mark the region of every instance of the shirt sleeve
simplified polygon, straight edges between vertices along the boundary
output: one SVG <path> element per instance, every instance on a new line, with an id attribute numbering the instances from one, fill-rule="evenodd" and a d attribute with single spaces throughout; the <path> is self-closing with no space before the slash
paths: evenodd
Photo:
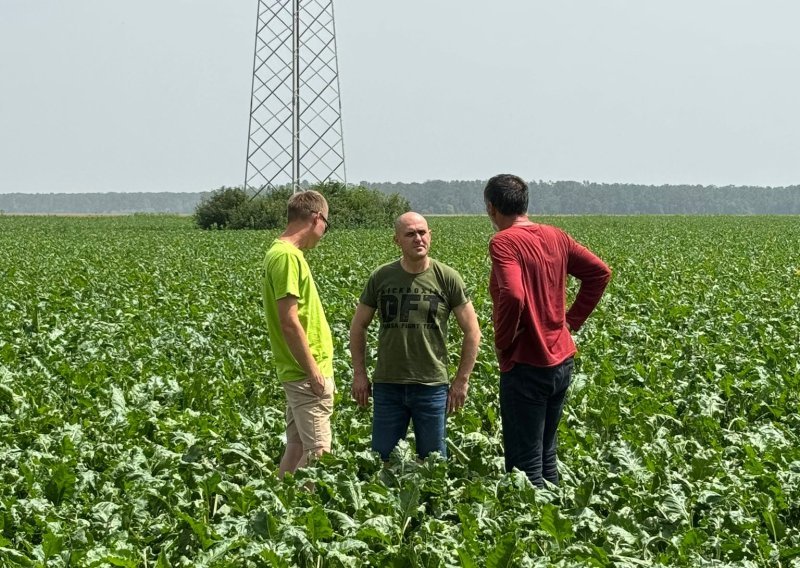
<path id="1" fill-rule="evenodd" d="M 611 270 L 600 258 L 568 236 L 569 242 L 569 249 L 567 269 L 567 273 L 582 281 L 574 302 L 567 312 L 566 320 L 572 330 L 577 331 L 584 323 L 599 302 L 611 277 Z"/>
<path id="2" fill-rule="evenodd" d="M 375 273 L 371 274 L 363 291 L 359 299 L 360 303 L 370 307 L 376 309 L 378 305 L 377 291 L 375 282 L 376 280 Z"/>
<path id="3" fill-rule="evenodd" d="M 469 299 L 463 279 L 457 271 L 451 270 L 450 279 L 449 277 L 448 303 L 451 310 L 468 302 Z"/>
<path id="4" fill-rule="evenodd" d="M 495 346 L 500 350 L 508 349 L 512 344 L 516 335 L 525 302 L 522 273 L 522 269 L 516 254 L 502 239 L 492 238 L 489 249 L 492 266 L 492 272 L 497 288 L 497 297 L 494 304 L 493 319 L 495 334 Z"/>
<path id="5" fill-rule="evenodd" d="M 289 254 L 282 254 L 275 257 L 270 264 L 269 269 L 269 282 L 272 287 L 275 299 L 279 300 L 288 296 L 300 298 L 300 276 L 301 270 L 300 263 L 300 259 L 293 255 Z"/>

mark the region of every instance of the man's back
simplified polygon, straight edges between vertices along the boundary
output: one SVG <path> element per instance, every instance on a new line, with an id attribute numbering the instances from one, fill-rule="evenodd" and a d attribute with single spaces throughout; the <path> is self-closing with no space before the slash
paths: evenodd
<path id="1" fill-rule="evenodd" d="M 559 364 L 576 352 L 570 332 L 581 326 L 597 303 L 610 276 L 610 270 L 600 259 L 561 230 L 547 225 L 528 223 L 512 226 L 495 234 L 490 243 L 490 253 L 493 265 L 489 290 L 493 296 L 496 344 L 500 353 L 500 370 L 508 370 L 517 362 L 539 367 L 549 367 Z M 581 289 L 572 307 L 566 313 L 566 283 L 568 273 L 582 281 Z"/>

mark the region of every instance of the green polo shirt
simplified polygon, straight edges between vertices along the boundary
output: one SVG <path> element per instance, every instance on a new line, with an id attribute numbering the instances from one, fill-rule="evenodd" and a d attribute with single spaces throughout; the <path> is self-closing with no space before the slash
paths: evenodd
<path id="1" fill-rule="evenodd" d="M 307 378 L 306 374 L 293 356 L 282 334 L 276 301 L 289 296 L 297 297 L 298 307 L 298 318 L 306 334 L 311 353 L 324 377 L 333 377 L 333 345 L 331 333 L 316 286 L 302 251 L 290 243 L 276 238 L 267 252 L 264 263 L 263 294 L 263 301 L 273 358 L 279 380 L 283 382 L 297 381 Z"/>

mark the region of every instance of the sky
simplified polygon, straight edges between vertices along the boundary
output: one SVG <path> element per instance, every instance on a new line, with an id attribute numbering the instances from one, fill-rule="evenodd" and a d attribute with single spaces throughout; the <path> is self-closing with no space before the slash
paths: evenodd
<path id="1" fill-rule="evenodd" d="M 614 183 L 784 186 L 800 184 L 800 4 L 794 0 L 403 0 L 336 0 L 335 11 L 348 182 L 484 179 L 508 171 L 531 180 L 571 180 Z M 0 192 L 204 191 L 243 183 L 245 165 L 257 0 L 0 0 Z"/>

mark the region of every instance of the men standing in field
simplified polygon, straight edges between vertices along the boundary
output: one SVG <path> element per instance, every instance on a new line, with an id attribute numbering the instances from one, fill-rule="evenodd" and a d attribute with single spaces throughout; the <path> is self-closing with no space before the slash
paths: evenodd
<path id="1" fill-rule="evenodd" d="M 579 329 L 597 305 L 611 276 L 611 271 L 599 258 L 558 228 L 531 222 L 528 218 L 528 187 L 522 178 L 504 173 L 489 179 L 484 191 L 486 210 L 497 232 L 491 239 L 489 247 L 491 262 L 490 294 L 492 298 L 495 346 L 500 368 L 500 401 L 506 471 L 516 467 L 525 473 L 534 485 L 542 487 L 544 478 L 555 485 L 559 480 L 557 465 L 557 430 L 571 376 L 576 348 L 570 333 Z M 579 291 L 570 309 L 565 309 L 567 274 L 582 281 Z"/>
<path id="2" fill-rule="evenodd" d="M 453 269 L 428 256 L 431 236 L 426 219 L 417 213 L 409 212 L 396 219 L 394 240 L 403 254 L 398 261 L 381 266 L 372 273 L 360 298 L 350 329 L 350 347 L 354 372 L 352 396 L 361 407 L 367 407 L 371 393 L 374 401 L 372 447 L 386 462 L 397 443 L 406 436 L 409 420 L 413 422 L 418 457 L 423 458 L 434 451 L 446 458 L 446 414 L 459 410 L 465 403 L 470 375 L 474 366 L 481 335 L 475 313 L 460 275 Z M 452 311 L 464 335 L 457 373 L 451 385 L 449 381 L 447 343 L 449 315 Z M 367 329 L 377 310 L 380 320 L 377 361 L 371 387 L 367 374 L 365 359 Z"/>
<path id="3" fill-rule="evenodd" d="M 328 229 L 328 205 L 324 197 L 316 191 L 305 191 L 291 195 L 287 208 L 288 225 L 285 230 L 272 244 L 266 255 L 264 267 L 263 300 L 271 346 L 277 374 L 286 394 L 286 448 L 280 464 L 279 474 L 282 478 L 286 472 L 293 472 L 331 448 L 331 430 L 330 419 L 333 408 L 333 347 L 331 334 L 315 284 L 302 250 L 314 248 Z"/>

